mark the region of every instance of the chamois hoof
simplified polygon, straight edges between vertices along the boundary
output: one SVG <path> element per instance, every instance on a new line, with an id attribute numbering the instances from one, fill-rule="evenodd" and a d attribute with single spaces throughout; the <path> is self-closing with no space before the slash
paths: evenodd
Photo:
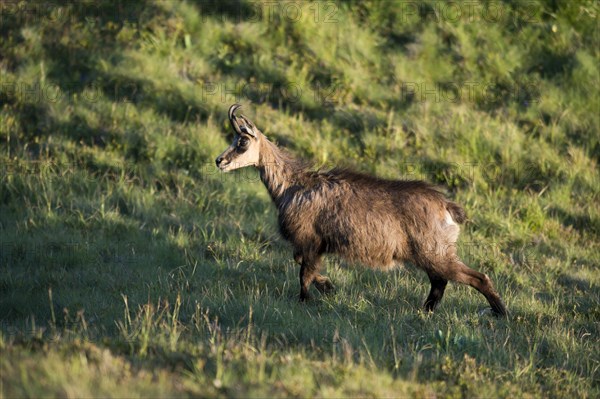
<path id="1" fill-rule="evenodd" d="M 331 283 L 332 282 L 328 279 L 321 282 L 319 282 L 315 281 L 314 284 L 318 291 L 322 294 L 330 294 L 334 292 L 335 292 L 335 286 Z"/>
<path id="2" fill-rule="evenodd" d="M 299 297 L 299 302 L 302 303 L 307 302 L 309 300 L 309 296 L 307 295 L 302 295 L 302 293 Z"/>
<path id="3" fill-rule="evenodd" d="M 483 317 L 492 316 L 496 318 L 501 319 L 505 318 L 509 315 L 507 313 L 503 313 L 493 310 L 495 309 L 489 308 L 485 308 L 478 312 L 479 317 Z"/>

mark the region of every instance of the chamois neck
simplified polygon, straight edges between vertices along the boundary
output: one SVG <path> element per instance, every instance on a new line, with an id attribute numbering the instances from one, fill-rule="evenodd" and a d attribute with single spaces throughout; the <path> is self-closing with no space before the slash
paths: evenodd
<path id="1" fill-rule="evenodd" d="M 260 159 L 258 167 L 260 173 L 261 179 L 265 185 L 271 197 L 278 207 L 285 192 L 291 187 L 298 186 L 301 178 L 306 172 L 307 164 L 303 161 L 294 157 L 265 138 L 261 144 L 260 155 Z"/>

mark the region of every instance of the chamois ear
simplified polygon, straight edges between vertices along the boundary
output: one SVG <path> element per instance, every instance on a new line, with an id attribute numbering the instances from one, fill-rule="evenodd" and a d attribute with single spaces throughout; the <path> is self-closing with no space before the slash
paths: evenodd
<path id="1" fill-rule="evenodd" d="M 239 104 L 233 104 L 229 109 L 228 114 L 230 122 L 237 134 L 247 134 L 256 139 L 256 134 L 254 130 L 256 129 L 255 125 L 243 115 L 238 116 L 234 115 L 236 110 L 242 106 Z"/>

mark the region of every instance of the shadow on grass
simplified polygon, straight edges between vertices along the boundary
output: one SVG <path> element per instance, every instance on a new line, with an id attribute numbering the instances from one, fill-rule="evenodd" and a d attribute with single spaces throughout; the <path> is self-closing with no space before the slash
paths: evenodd
<path id="1" fill-rule="evenodd" d="M 121 58 L 122 45 L 116 39 L 119 29 L 111 28 L 111 24 L 119 26 L 125 23 L 136 23 L 142 12 L 161 15 L 162 11 L 154 5 L 139 3 L 127 3 L 127 12 L 119 13 L 109 8 L 100 14 L 111 18 L 100 18 L 100 26 L 93 27 L 99 36 L 97 42 L 84 46 L 74 40 L 66 42 L 63 40 L 65 32 L 60 29 L 51 30 L 44 36 L 42 44 L 49 62 L 48 77 L 58 84 L 65 92 L 78 94 L 85 88 L 100 89 L 107 97 L 116 102 L 131 103 L 152 109 L 158 113 L 166 116 L 177 122 L 202 121 L 208 117 L 209 112 L 203 104 L 192 103 L 192 99 L 186 97 L 176 89 L 158 87 L 150 81 L 142 77 L 132 78 L 109 72 L 100 69 L 101 59 L 108 60 L 113 63 L 118 63 Z M 73 13 L 75 20 L 69 25 L 85 24 L 86 19 L 97 11 L 96 6 L 75 6 Z"/>
<path id="2" fill-rule="evenodd" d="M 590 235 L 600 240 L 600 219 L 594 217 L 589 215 L 585 215 L 569 212 L 559 207 L 554 206 L 549 208 L 548 212 L 551 216 L 555 217 L 566 227 L 571 227 L 585 236 Z"/>
<path id="3" fill-rule="evenodd" d="M 60 222 L 54 218 L 37 221 L 37 228 L 31 230 L 18 241 L 2 241 L 3 248 L 1 262 L 6 273 L 2 283 L 4 293 L 0 302 L 0 312 L 3 320 L 19 322 L 33 316 L 40 326 L 51 320 L 49 289 L 53 292 L 54 313 L 58 323 L 66 320 L 67 312 L 74 316 L 77 311 L 84 310 L 90 325 L 110 328 L 121 312 L 117 303 L 122 302 L 121 294 L 133 294 L 132 303 L 143 303 L 147 295 L 156 296 L 172 296 L 177 293 L 157 284 L 156 275 L 186 263 L 183 252 L 167 237 L 166 230 L 152 236 L 148 231 L 141 230 L 127 217 L 102 219 L 95 213 L 87 217 L 88 222 L 82 223 L 74 213 L 64 211 Z M 116 200 L 112 213 L 127 205 Z M 7 237 L 17 236 L 15 232 L 5 231 Z"/>

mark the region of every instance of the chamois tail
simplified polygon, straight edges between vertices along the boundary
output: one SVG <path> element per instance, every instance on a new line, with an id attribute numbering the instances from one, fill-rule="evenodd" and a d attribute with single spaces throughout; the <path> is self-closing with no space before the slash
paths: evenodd
<path id="1" fill-rule="evenodd" d="M 459 205 L 451 201 L 448 201 L 446 205 L 446 209 L 450 214 L 455 222 L 459 224 L 463 224 L 467 219 L 467 216 L 465 210 Z"/>

